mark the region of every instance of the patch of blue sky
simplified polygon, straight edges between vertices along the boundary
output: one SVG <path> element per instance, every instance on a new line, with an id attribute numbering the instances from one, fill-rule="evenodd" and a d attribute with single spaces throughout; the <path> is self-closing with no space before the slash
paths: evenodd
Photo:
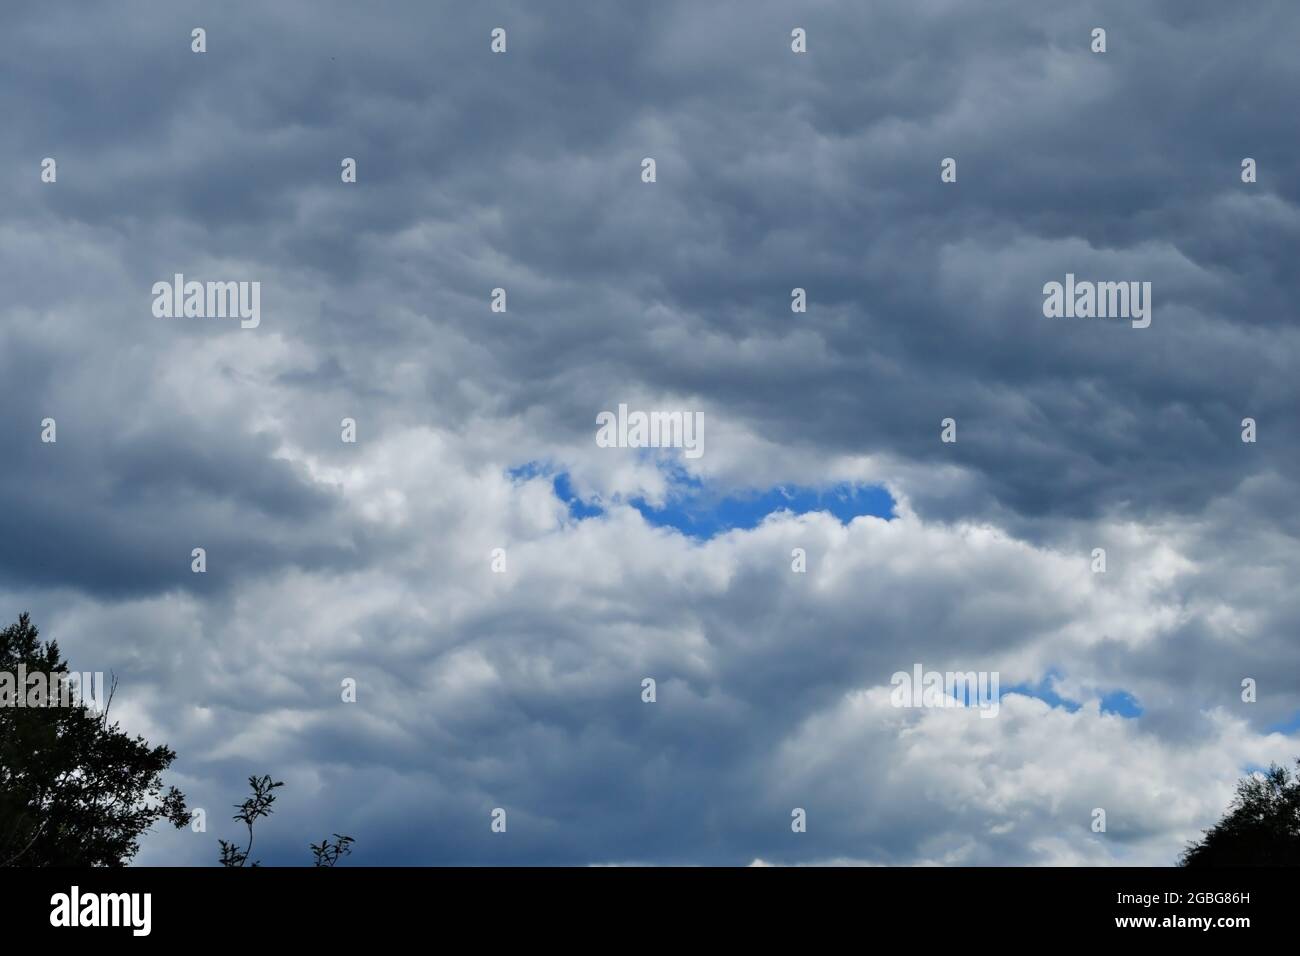
<path id="1" fill-rule="evenodd" d="M 687 536 L 702 540 L 733 530 L 748 530 L 758 526 L 769 515 L 783 511 L 799 514 L 826 512 L 845 524 L 857 517 L 866 515 L 889 519 L 895 518 L 895 501 L 884 486 L 844 482 L 820 488 L 795 485 L 785 485 L 720 495 L 697 477 L 675 468 L 670 475 L 671 490 L 663 504 L 653 505 L 638 497 L 628 501 L 652 526 L 672 528 Z M 571 516 L 578 520 L 600 516 L 605 511 L 598 503 L 584 500 L 577 495 L 567 472 L 555 470 L 543 462 L 532 461 L 508 470 L 507 474 L 513 481 L 525 481 L 540 477 L 550 477 L 555 496 L 567 505 Z"/>
<path id="2" fill-rule="evenodd" d="M 1056 691 L 1055 686 L 1061 675 L 1054 669 L 1048 671 L 1037 684 L 1021 684 L 1003 689 L 1002 694 L 1013 693 L 1040 699 L 1054 708 L 1062 708 L 1070 712 L 1076 712 L 1081 705 L 1079 702 L 1062 697 Z M 1141 715 L 1144 710 L 1136 698 L 1130 693 L 1121 689 L 1116 689 L 1100 696 L 1100 709 L 1102 713 L 1109 713 L 1128 718 L 1135 718 Z"/>

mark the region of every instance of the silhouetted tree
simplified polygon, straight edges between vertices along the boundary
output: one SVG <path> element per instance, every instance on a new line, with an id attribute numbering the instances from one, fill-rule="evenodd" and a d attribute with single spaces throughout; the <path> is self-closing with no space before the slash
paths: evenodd
<path id="1" fill-rule="evenodd" d="M 314 867 L 334 867 L 340 858 L 351 853 L 351 844 L 355 842 L 353 838 L 335 833 L 334 837 L 336 841 L 333 845 L 327 838 L 319 844 L 310 844 L 314 859 Z"/>
<path id="2" fill-rule="evenodd" d="M 285 784 L 273 780 L 268 774 L 261 777 L 250 776 L 248 781 L 253 795 L 237 806 L 237 812 L 233 819 L 244 823 L 248 831 L 248 844 L 243 848 L 224 840 L 219 840 L 220 864 L 226 867 L 244 867 L 251 849 L 254 837 L 253 825 L 258 819 L 268 816 L 273 812 L 271 808 L 276 798 L 274 790 Z M 350 854 L 354 838 L 334 833 L 335 841 L 332 845 L 328 838 L 317 844 L 310 844 L 314 859 L 314 865 L 318 867 L 334 867 L 342 856 Z M 260 866 L 258 861 L 246 865 L 252 867 Z"/>
<path id="3" fill-rule="evenodd" d="M 223 840 L 219 840 L 221 865 L 228 867 L 240 867 L 244 866 L 253 843 L 253 826 L 255 821 L 272 813 L 271 806 L 275 800 L 274 790 L 284 785 L 283 782 L 273 782 L 270 776 L 257 777 L 251 775 L 248 782 L 254 794 L 237 807 L 238 813 L 232 818 L 246 824 L 248 831 L 248 845 L 241 850 L 237 845 Z M 249 866 L 256 867 L 260 863 L 254 862 Z"/>
<path id="4" fill-rule="evenodd" d="M 1238 782 L 1236 794 L 1225 818 L 1204 833 L 1203 839 L 1190 844 L 1181 856 L 1180 865 L 1187 867 L 1263 865 L 1300 865 L 1300 778 L 1273 764 L 1266 773 L 1251 775 Z"/>
<path id="5" fill-rule="evenodd" d="M 108 719 L 111 693 L 98 714 L 81 700 L 67 707 L 48 699 L 42 706 L 18 706 L 12 692 L 0 704 L 0 866 L 123 866 L 139 851 L 139 837 L 162 817 L 181 829 L 189 822 L 183 794 L 173 786 L 164 791 L 161 776 L 177 755 L 166 746 L 151 747 L 141 736 L 131 737 Z M 57 689 L 69 670 L 55 642 L 41 642 L 26 612 L 0 633 L 0 675 L 5 675 L 5 686 L 27 695 L 27 689 L 16 685 L 18 673 L 41 674 L 45 687 Z"/>

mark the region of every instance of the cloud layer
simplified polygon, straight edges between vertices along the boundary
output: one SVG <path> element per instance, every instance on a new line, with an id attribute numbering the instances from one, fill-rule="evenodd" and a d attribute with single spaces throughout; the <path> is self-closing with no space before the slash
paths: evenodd
<path id="1" fill-rule="evenodd" d="M 594 3 L 137 3 L 7 12 L 0 191 L 0 376 L 4 383 L 0 593 L 11 617 L 25 607 L 79 670 L 113 670 L 121 682 L 114 712 L 129 729 L 177 749 L 176 781 L 209 815 L 209 832 L 151 835 L 141 862 L 209 864 L 248 774 L 270 772 L 288 784 L 258 843 L 264 863 L 305 863 L 306 843 L 338 830 L 358 837 L 357 863 L 1167 863 L 1222 811 L 1241 772 L 1300 755 L 1297 451 L 1297 144 L 1287 95 L 1299 79 L 1279 8 L 1243 11 L 1205 2 L 1051 8 L 1027 2 Z M 655 508 L 848 486 L 889 489 L 894 518 L 793 506 L 718 533 L 687 535 L 646 517 Z M 703 412 L 704 456 L 595 447 L 595 415 L 619 405 Z M 1153 283 L 1153 325 L 1043 318 L 1042 285 L 1065 276 Z M 193 279 L 261 281 L 262 324 L 152 317 L 150 286 L 179 272 Z M 998 671 L 1005 692 L 999 714 L 891 707 L 890 676 L 917 663 L 939 671 Z M 1121 692 L 1136 701 L 1135 717 L 1102 705 Z M 491 808 L 508 810 L 507 834 L 489 832 Z M 492 28 L 508 30 L 508 53 L 489 52 Z M 206 548 L 208 573 L 190 573 L 191 548 Z M 341 158 L 357 159 L 358 183 L 340 182 Z M 807 29 L 808 54 L 790 52 L 792 28 Z M 1089 52 L 1094 26 L 1107 28 L 1108 52 Z M 39 181 L 45 156 L 58 160 L 58 183 Z M 942 158 L 958 160 L 958 182 L 940 182 Z M 1259 182 L 1242 184 L 1240 162 L 1257 159 Z M 808 313 L 790 311 L 793 287 L 807 289 Z M 958 442 L 939 441 L 943 418 L 958 420 Z M 57 444 L 39 441 L 43 418 L 57 420 Z M 189 50 L 195 26 L 207 29 L 207 54 Z M 358 442 L 340 442 L 342 418 L 356 419 Z M 1240 441 L 1242 418 L 1258 421 L 1258 442 Z M 807 809 L 807 833 L 790 831 L 793 807 Z M 508 290 L 508 312 L 489 311 L 495 287 Z M 641 182 L 642 158 L 656 158 L 657 183 Z M 1259 681 L 1258 702 L 1241 701 L 1242 679 Z M 552 476 L 591 509 L 574 513 Z M 339 700 L 345 677 L 357 680 L 357 703 Z"/>

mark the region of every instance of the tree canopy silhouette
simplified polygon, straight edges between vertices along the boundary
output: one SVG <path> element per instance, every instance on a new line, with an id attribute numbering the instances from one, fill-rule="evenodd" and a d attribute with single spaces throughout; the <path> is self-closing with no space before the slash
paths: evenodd
<path id="1" fill-rule="evenodd" d="M 1225 817 L 1204 833 L 1202 840 L 1190 844 L 1181 856 L 1180 865 L 1188 867 L 1264 865 L 1300 865 L 1300 777 L 1277 765 L 1271 765 L 1267 772 L 1248 776 L 1238 782 L 1236 794 Z"/>
<path id="2" fill-rule="evenodd" d="M 189 822 L 183 794 L 173 786 L 164 791 L 161 775 L 177 756 L 167 746 L 152 746 L 140 736 L 131 737 L 108 719 L 111 694 L 97 713 L 81 700 L 69 707 L 52 700 L 41 706 L 16 706 L 12 693 L 8 701 L 0 701 L 0 866 L 123 866 L 138 852 L 140 836 L 161 818 L 181 828 Z M 41 642 L 26 612 L 0 633 L 0 670 L 12 688 L 16 674 L 40 674 L 45 685 L 53 689 L 67 679 L 68 668 L 55 642 Z"/>

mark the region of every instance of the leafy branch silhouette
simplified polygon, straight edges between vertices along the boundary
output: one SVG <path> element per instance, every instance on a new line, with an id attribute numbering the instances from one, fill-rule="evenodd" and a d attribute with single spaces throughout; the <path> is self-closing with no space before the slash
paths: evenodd
<path id="1" fill-rule="evenodd" d="M 274 790 L 284 785 L 283 782 L 274 782 L 268 774 L 262 777 L 250 776 L 249 784 L 254 794 L 237 807 L 238 811 L 233 820 L 244 822 L 248 830 L 248 845 L 242 849 L 237 845 L 220 839 L 220 865 L 227 867 L 240 867 L 244 866 L 251 851 L 254 837 L 253 828 L 255 821 L 272 813 L 271 807 L 275 800 Z M 252 867 L 259 866 L 259 861 L 248 864 Z"/>
<path id="2" fill-rule="evenodd" d="M 334 867 L 340 858 L 351 853 L 351 845 L 355 842 L 352 837 L 334 833 L 336 842 L 332 845 L 327 838 L 319 844 L 310 844 L 314 857 L 314 867 Z"/>
<path id="3" fill-rule="evenodd" d="M 233 816 L 234 820 L 244 823 L 248 831 L 248 841 L 245 847 L 223 840 L 219 840 L 220 853 L 219 862 L 224 867 L 260 866 L 260 861 L 247 862 L 253 845 L 255 821 L 271 815 L 276 796 L 275 790 L 285 784 L 281 781 L 274 781 L 268 774 L 261 777 L 249 776 L 249 784 L 252 795 L 236 807 L 238 812 Z M 333 833 L 334 843 L 328 837 L 317 844 L 309 844 L 313 857 L 313 866 L 333 868 L 343 856 L 351 855 L 354 837 Z"/>

